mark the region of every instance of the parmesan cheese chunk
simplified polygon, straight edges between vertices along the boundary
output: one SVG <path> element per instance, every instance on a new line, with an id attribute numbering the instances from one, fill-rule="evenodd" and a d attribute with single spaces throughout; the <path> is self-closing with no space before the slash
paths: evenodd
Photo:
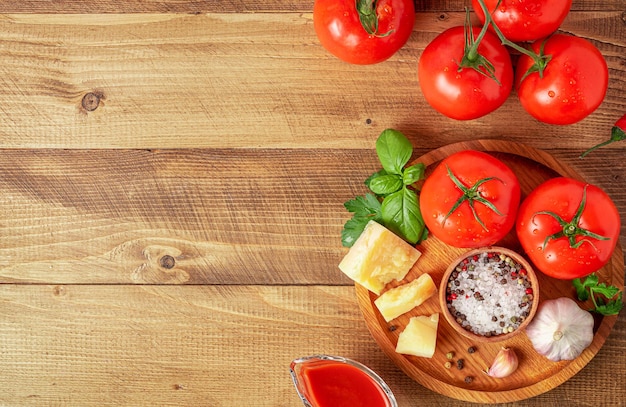
<path id="1" fill-rule="evenodd" d="M 375 221 L 369 221 L 364 230 L 339 265 L 339 269 L 350 278 L 376 294 L 380 294 L 385 285 L 395 279 L 400 280 L 404 278 L 421 254 L 417 249 L 389 230 Z"/>
<path id="2" fill-rule="evenodd" d="M 388 322 L 401 315 L 420 305 L 429 298 L 437 291 L 437 287 L 429 274 L 425 273 L 418 278 L 410 282 L 391 289 L 385 292 L 374 301 L 378 309 L 386 321 Z"/>
<path id="3" fill-rule="evenodd" d="M 437 333 L 439 317 L 439 313 L 435 313 L 430 316 L 420 316 L 411 318 L 405 329 L 400 333 L 396 349 L 397 353 L 412 355 L 420 357 L 432 358 L 434 354 L 436 345 Z"/>

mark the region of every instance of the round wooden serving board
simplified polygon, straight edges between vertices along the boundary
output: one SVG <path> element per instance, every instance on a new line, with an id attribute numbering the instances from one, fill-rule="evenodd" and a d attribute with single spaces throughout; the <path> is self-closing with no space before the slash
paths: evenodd
<path id="1" fill-rule="evenodd" d="M 513 402 L 529 398 L 550 390 L 563 383 L 582 369 L 600 350 L 616 321 L 617 316 L 604 317 L 593 314 L 596 320 L 593 343 L 578 357 L 572 361 L 552 362 L 537 353 L 524 332 L 509 340 L 488 344 L 477 344 L 455 333 L 444 319 L 440 317 L 435 355 L 431 358 L 422 358 L 399 354 L 395 350 L 398 337 L 412 316 L 427 315 L 441 311 L 436 294 L 414 310 L 386 323 L 373 302 L 378 297 L 357 283 L 356 290 L 358 302 L 370 332 L 381 348 L 406 374 L 422 385 L 438 393 L 460 400 L 485 403 Z M 477 140 L 453 144 L 431 151 L 415 161 L 424 163 L 427 167 L 427 174 L 444 158 L 456 152 L 468 149 L 486 151 L 506 163 L 518 176 L 522 191 L 522 199 L 534 188 L 547 179 L 558 176 L 565 176 L 582 180 L 579 174 L 547 153 L 522 144 L 496 140 Z M 448 263 L 468 249 L 453 248 L 431 236 L 417 247 L 423 254 L 403 281 L 389 283 L 387 289 L 410 281 L 423 273 L 429 273 L 438 287 Z M 502 346 L 514 348 L 519 358 L 519 368 L 509 377 L 502 379 L 493 379 L 482 372 L 489 367 Z M 624 262 L 622 249 L 619 241 L 610 262 L 597 273 L 601 281 L 624 289 Z M 564 296 L 577 299 L 571 282 L 554 279 L 537 272 L 539 281 L 541 301 Z M 522 252 L 515 234 L 511 233 L 497 245 Z M 446 353 L 455 352 L 453 362 L 460 358 L 465 360 L 465 368 L 458 370 L 455 362 L 449 370 L 443 366 L 447 362 Z M 471 346 L 476 346 L 476 351 L 471 354 L 466 350 Z M 592 308 L 589 302 L 580 306 L 586 309 Z M 464 379 L 469 375 L 474 379 L 468 384 Z"/>

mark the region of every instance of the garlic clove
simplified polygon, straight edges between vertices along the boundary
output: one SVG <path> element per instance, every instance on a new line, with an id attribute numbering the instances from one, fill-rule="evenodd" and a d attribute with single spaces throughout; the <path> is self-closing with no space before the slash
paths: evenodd
<path id="1" fill-rule="evenodd" d="M 519 363 L 518 358 L 514 350 L 510 348 L 502 347 L 498 353 L 491 366 L 486 372 L 490 377 L 499 378 L 503 378 L 508 376 L 514 372 L 517 368 Z"/>

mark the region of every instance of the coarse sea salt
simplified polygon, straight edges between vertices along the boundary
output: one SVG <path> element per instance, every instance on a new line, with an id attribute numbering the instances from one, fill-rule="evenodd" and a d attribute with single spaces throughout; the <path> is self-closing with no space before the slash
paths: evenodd
<path id="1" fill-rule="evenodd" d="M 517 329 L 530 313 L 533 296 L 533 289 L 523 266 L 510 257 L 497 252 L 485 252 L 465 259 L 458 264 L 450 276 L 446 288 L 446 303 L 449 310 L 457 322 L 465 329 L 478 335 L 489 337 L 512 332 Z"/>

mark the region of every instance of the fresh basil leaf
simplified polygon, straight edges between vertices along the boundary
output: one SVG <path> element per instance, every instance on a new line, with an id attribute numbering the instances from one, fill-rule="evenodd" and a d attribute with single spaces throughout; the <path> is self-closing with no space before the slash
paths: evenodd
<path id="1" fill-rule="evenodd" d="M 423 179 L 425 174 L 425 166 L 423 163 L 419 163 L 406 168 L 405 168 L 403 172 L 403 181 L 404 185 L 410 185 L 414 183 Z"/>
<path id="2" fill-rule="evenodd" d="M 399 131 L 392 129 L 386 129 L 381 133 L 376 142 L 376 152 L 383 167 L 388 173 L 401 175 L 404 167 L 410 159 L 413 152 L 413 148 L 411 142 Z"/>
<path id="3" fill-rule="evenodd" d="M 390 195 L 385 198 L 382 204 L 382 218 L 385 225 L 404 239 L 410 243 L 414 244 L 419 242 L 424 236 L 424 224 L 419 207 L 417 196 L 415 192 L 405 187 L 401 190 Z"/>
<path id="4" fill-rule="evenodd" d="M 389 175 L 384 175 L 373 178 L 370 182 L 369 187 L 375 194 L 380 195 L 388 195 L 395 192 L 399 191 L 403 186 L 403 182 L 401 176 L 394 174 L 387 174 Z"/>
<path id="5" fill-rule="evenodd" d="M 382 169 L 379 171 L 374 173 L 369 177 L 365 180 L 365 184 L 369 189 L 372 181 L 374 179 L 381 176 L 388 175 L 388 173 L 383 169 Z"/>

